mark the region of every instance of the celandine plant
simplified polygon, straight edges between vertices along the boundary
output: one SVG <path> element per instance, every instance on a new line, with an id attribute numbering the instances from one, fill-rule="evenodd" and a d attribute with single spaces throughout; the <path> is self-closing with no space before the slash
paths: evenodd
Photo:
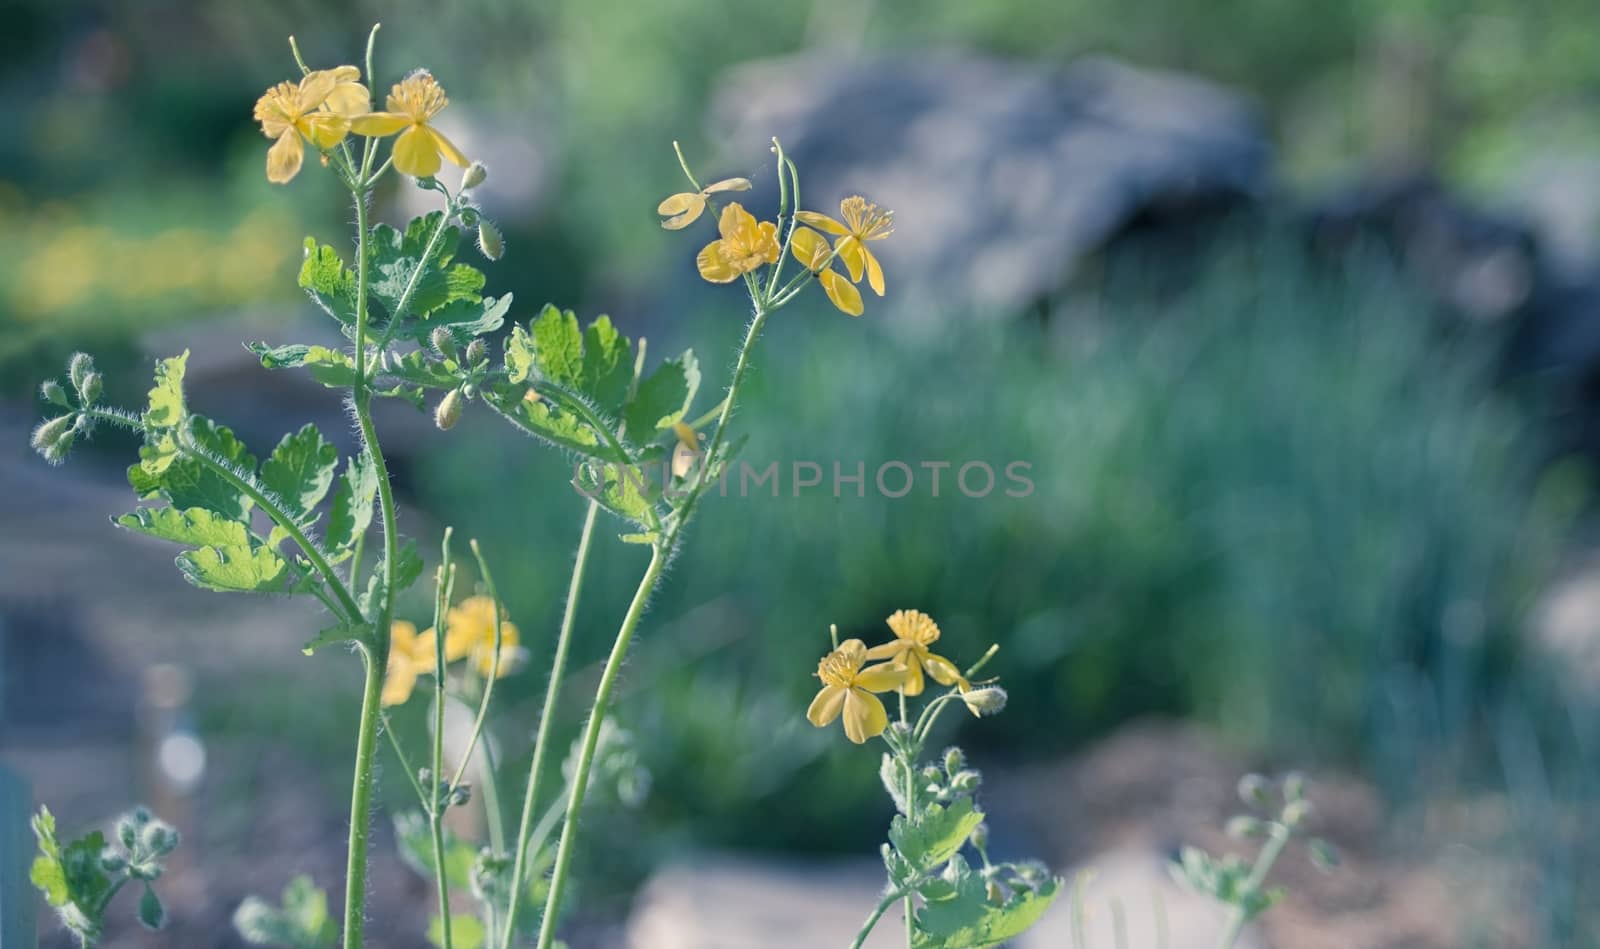
<path id="1" fill-rule="evenodd" d="M 101 378 L 87 354 L 71 358 L 66 383 L 45 382 L 42 397 L 61 410 L 33 431 L 33 447 L 54 464 L 102 424 L 128 430 L 144 440 L 127 478 L 143 504 L 114 523 L 183 546 L 176 565 L 191 584 L 216 591 L 314 597 L 329 619 L 303 648 L 346 647 L 361 657 L 364 676 L 351 794 L 342 945 L 363 945 L 371 801 L 380 735 L 386 736 L 417 798 L 418 810 L 395 818 L 403 856 L 435 879 L 438 901 L 429 936 L 440 947 L 511 947 L 524 935 L 551 949 L 567 889 L 583 805 L 596 780 L 626 805 L 649 783 L 625 735 L 608 718 L 614 688 L 641 618 L 708 485 L 720 479 L 736 449 L 729 422 L 766 320 L 814 283 L 844 313 L 862 313 L 861 281 L 881 297 L 885 275 L 869 245 L 893 234 L 893 215 L 858 196 L 844 199 L 837 217 L 801 209 L 798 171 L 774 139 L 779 195 L 777 220 L 761 221 L 727 196 L 753 187 L 742 177 L 702 184 L 678 152 L 690 189 L 662 201 L 663 228 L 683 230 L 711 212 L 718 234 L 696 256 L 697 271 L 711 283 L 743 285 L 753 312 L 725 396 L 702 415 L 691 414 L 701 375 L 692 351 L 650 366 L 644 340 L 628 340 L 603 315 L 581 328 L 575 314 L 548 305 L 526 323 L 512 322 L 512 297 L 484 295 L 485 275 L 460 257 L 464 231 L 489 260 L 504 253 L 500 232 L 470 198 L 487 173 L 431 125 L 449 101 L 435 77 L 419 69 L 395 83 L 379 111 L 362 77 L 372 78 L 374 27 L 361 68 L 310 69 L 290 41 L 302 77 L 264 92 L 253 113 L 267 139 L 266 174 L 275 184 L 292 182 L 312 158 L 347 189 L 355 211 L 354 257 L 307 238 L 298 283 L 348 340 L 347 346 L 248 344 L 267 370 L 301 369 L 342 396 L 359 432 L 359 449 L 347 459 L 311 424 L 288 434 L 260 461 L 228 428 L 195 411 L 183 390 L 188 353 L 160 360 L 142 413 L 104 404 Z M 484 552 L 469 544 L 480 588 L 457 600 L 458 562 L 446 529 L 434 581 L 433 624 L 424 630 L 395 615 L 396 597 L 425 571 L 415 541 L 402 536 L 372 405 L 380 397 L 432 406 L 438 429 L 449 430 L 473 402 L 576 461 L 575 485 L 588 499 L 517 820 L 506 822 L 487 727 L 496 682 L 523 664 L 520 633 L 502 608 Z M 930 766 L 919 758 L 942 709 L 958 702 L 983 715 L 1004 705 L 998 687 L 969 684 L 982 661 L 964 673 L 929 650 L 939 629 L 921 613 L 899 613 L 889 621 L 897 639 L 869 651 L 856 640 L 842 644 L 818 667 L 825 686 L 809 715 L 819 725 L 840 717 L 851 740 L 885 737 L 884 780 L 899 810 L 885 852 L 890 890 L 860 938 L 893 902 L 903 901 L 909 942 L 924 947 L 987 946 L 1022 931 L 1054 897 L 1059 884 L 1039 867 L 990 862 L 973 793 L 979 778 L 953 749 Z M 581 736 L 566 759 L 561 789 L 542 787 L 585 571 L 601 512 L 621 520 L 620 540 L 649 552 L 637 590 L 625 606 Z M 36 823 L 41 852 L 33 879 L 86 945 L 94 942 L 110 898 L 128 880 L 153 881 L 177 836 L 139 811 L 134 842 L 108 848 L 96 833 L 62 848 L 47 811 Z M 298 877 L 277 906 L 252 897 L 236 913 L 236 927 L 252 942 L 306 947 L 331 945 L 337 935 L 322 891 Z M 373 191 L 390 171 L 438 197 L 439 209 L 397 228 L 370 220 Z M 477 851 L 444 830 L 444 814 L 469 800 L 468 765 L 473 769 L 487 813 L 488 845 Z M 428 746 L 409 749 L 387 725 L 386 709 L 409 701 L 425 680 L 432 700 Z M 443 716 L 454 701 L 472 716 L 467 745 L 446 761 Z M 910 720 L 907 702 L 923 693 L 926 676 L 946 689 Z M 147 885 L 140 918 L 159 926 L 161 906 Z M 891 728 L 876 691 L 900 696 L 900 717 Z M 462 170 L 454 190 L 439 177 L 447 163 Z M 477 907 L 472 916 L 454 912 L 468 893 Z M 970 844 L 982 863 L 973 866 L 960 853 Z M 494 359 L 488 337 L 503 339 Z"/>

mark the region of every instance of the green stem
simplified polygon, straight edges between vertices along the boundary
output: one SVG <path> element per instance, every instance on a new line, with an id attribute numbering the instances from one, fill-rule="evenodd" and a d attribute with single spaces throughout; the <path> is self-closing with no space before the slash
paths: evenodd
<path id="1" fill-rule="evenodd" d="M 1290 831 L 1280 823 L 1271 825 L 1268 840 L 1263 846 L 1252 868 L 1252 872 L 1241 887 L 1240 893 L 1247 898 L 1259 892 L 1276 861 L 1281 855 L 1290 838 Z M 1251 917 L 1243 903 L 1235 903 L 1229 915 L 1228 923 L 1217 944 L 1218 949 L 1232 949 Z"/>
<path id="2" fill-rule="evenodd" d="M 451 528 L 447 527 L 443 534 L 441 563 L 438 569 L 435 594 L 434 637 L 435 666 L 432 740 L 430 749 L 429 796 L 425 809 L 429 820 L 441 932 L 442 949 L 453 949 L 443 823 L 444 810 L 448 807 L 447 786 L 441 782 L 446 702 L 446 665 L 444 626 L 445 609 L 450 600 L 454 574 L 450 553 Z"/>
<path id="3" fill-rule="evenodd" d="M 365 668 L 365 680 L 351 798 L 343 946 L 355 949 L 363 945 L 365 884 L 366 880 L 368 832 L 367 819 L 370 810 L 374 754 L 376 749 L 377 727 L 381 711 L 381 696 L 386 660 L 380 661 L 369 646 L 363 645 L 360 649 Z"/>
<path id="4" fill-rule="evenodd" d="M 554 939 L 558 913 L 577 838 L 577 825 L 587 788 L 589 776 L 610 699 L 634 633 L 667 559 L 665 545 L 653 546 L 650 561 L 626 613 L 603 671 L 572 778 L 563 827 L 537 945 L 539 949 L 551 949 Z"/>
<path id="5" fill-rule="evenodd" d="M 452 790 L 460 784 L 471 761 L 483 731 L 495 683 L 499 677 L 503 639 L 502 608 L 490 571 L 476 539 L 469 541 L 488 595 L 494 607 L 493 618 L 493 652 L 491 657 L 489 674 L 485 682 L 468 741 L 457 767 L 448 785 Z M 441 644 L 438 648 L 442 657 L 442 638 L 435 637 Z M 436 618 L 435 629 L 441 628 Z"/>
<path id="6" fill-rule="evenodd" d="M 892 905 L 904 896 L 900 891 L 894 890 L 884 896 L 864 922 L 850 946 L 850 949 L 860 949 L 864 944 L 873 929 L 884 914 Z"/>

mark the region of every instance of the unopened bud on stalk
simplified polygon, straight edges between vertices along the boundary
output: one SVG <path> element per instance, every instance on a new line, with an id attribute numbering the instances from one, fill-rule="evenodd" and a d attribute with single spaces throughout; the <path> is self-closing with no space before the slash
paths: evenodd
<path id="1" fill-rule="evenodd" d="M 978 771 L 969 769 L 958 772 L 951 778 L 951 788 L 958 793 L 969 794 L 977 790 L 981 783 L 981 775 Z"/>
<path id="2" fill-rule="evenodd" d="M 1291 772 L 1283 778 L 1283 793 L 1285 800 L 1291 802 L 1303 799 L 1305 795 L 1307 782 L 1305 775 L 1299 772 Z"/>
<path id="3" fill-rule="evenodd" d="M 1270 800 L 1269 796 L 1270 782 L 1260 774 L 1250 773 L 1240 778 L 1237 787 L 1237 793 L 1241 801 L 1248 806 L 1262 808 L 1269 806 Z"/>
<path id="4" fill-rule="evenodd" d="M 460 418 L 462 410 L 462 400 L 459 390 L 451 390 L 440 401 L 435 412 L 435 418 L 436 426 L 442 431 L 448 431 L 456 425 Z"/>
<path id="5" fill-rule="evenodd" d="M 956 747 L 950 747 L 943 754 L 943 765 L 947 774 L 954 775 L 962 770 L 965 766 L 965 757 L 962 751 Z"/>
<path id="6" fill-rule="evenodd" d="M 457 351 L 454 339 L 450 332 L 443 325 L 434 329 L 430 335 L 430 343 L 433 349 L 445 357 L 455 358 Z"/>
<path id="7" fill-rule="evenodd" d="M 472 366 L 484 361 L 487 355 L 487 345 L 481 338 L 473 339 L 468 346 L 465 353 L 465 360 L 468 365 Z"/>
<path id="8" fill-rule="evenodd" d="M 1260 820 L 1252 816 L 1242 815 L 1230 819 L 1226 825 L 1225 830 L 1228 835 L 1237 839 L 1245 839 L 1260 836 L 1265 832 L 1265 824 Z"/>
<path id="9" fill-rule="evenodd" d="M 61 385 L 56 380 L 48 380 L 41 385 L 40 396 L 46 401 L 64 407 L 70 407 L 65 391 Z"/>
<path id="10" fill-rule="evenodd" d="M 60 464 L 72 446 L 75 437 L 74 426 L 76 418 L 74 414 L 67 414 L 45 421 L 35 428 L 30 442 L 32 447 L 51 464 Z"/>
<path id="11" fill-rule="evenodd" d="M 504 243 L 502 234 L 496 226 L 486 218 L 480 218 L 478 225 L 478 248 L 485 258 L 491 261 L 498 261 L 504 256 Z"/>
<path id="12" fill-rule="evenodd" d="M 68 368 L 69 378 L 72 384 L 81 394 L 85 379 L 94 369 L 92 357 L 85 353 L 79 351 L 70 358 Z"/>
<path id="13" fill-rule="evenodd" d="M 1285 806 L 1282 816 L 1283 822 L 1292 828 L 1301 825 L 1310 816 L 1312 809 L 1310 802 L 1302 798 L 1291 802 Z"/>
<path id="14" fill-rule="evenodd" d="M 989 686 L 969 690 L 961 695 L 962 700 L 974 716 L 981 717 L 997 714 L 1005 708 L 1008 696 L 1004 689 L 997 686 Z"/>
<path id="15" fill-rule="evenodd" d="M 487 177 L 487 170 L 483 163 L 474 161 L 463 172 L 460 186 L 460 190 L 470 190 L 484 183 Z"/>
<path id="16" fill-rule="evenodd" d="M 974 847 L 981 851 L 987 848 L 989 837 L 989 829 L 986 823 L 979 823 L 973 830 L 970 836 L 970 841 Z"/>
<path id="17" fill-rule="evenodd" d="M 101 375 L 96 372 L 90 372 L 85 377 L 79 393 L 85 406 L 91 405 L 97 401 L 102 392 L 103 384 Z"/>

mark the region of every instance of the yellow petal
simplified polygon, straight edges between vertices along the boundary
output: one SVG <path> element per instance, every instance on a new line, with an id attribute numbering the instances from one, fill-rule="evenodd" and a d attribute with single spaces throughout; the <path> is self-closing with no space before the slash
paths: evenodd
<path id="1" fill-rule="evenodd" d="M 709 185 L 701 193 L 705 195 L 728 191 L 746 191 L 752 188 L 751 182 L 747 179 L 739 177 L 720 180 Z"/>
<path id="2" fill-rule="evenodd" d="M 781 246 L 777 238 L 777 225 L 773 222 L 760 222 L 758 233 L 758 238 L 754 248 L 759 256 L 767 263 L 776 263 L 781 256 L 782 251 Z"/>
<path id="3" fill-rule="evenodd" d="M 827 233 L 843 236 L 847 236 L 850 232 L 845 226 L 826 215 L 817 212 L 805 211 L 800 211 L 795 214 L 797 219 L 806 224 L 819 229 Z"/>
<path id="4" fill-rule="evenodd" d="M 797 227 L 792 236 L 790 244 L 792 254 L 798 262 L 812 272 L 821 271 L 832 252 L 827 240 L 818 232 L 808 227 Z"/>
<path id="5" fill-rule="evenodd" d="M 306 74 L 299 83 L 297 101 L 299 111 L 308 112 L 323 104 L 340 80 L 336 70 L 319 70 Z"/>
<path id="6" fill-rule="evenodd" d="M 351 123 L 351 130 L 357 134 L 370 137 L 384 137 L 398 133 L 411 125 L 411 120 L 406 116 L 390 112 L 374 112 L 352 118 Z"/>
<path id="7" fill-rule="evenodd" d="M 911 674 L 910 667 L 903 663 L 885 663 L 866 668 L 859 672 L 855 679 L 855 684 L 860 688 L 873 692 L 885 692 L 899 688 L 908 682 Z"/>
<path id="8" fill-rule="evenodd" d="M 404 132 L 395 140 L 392 151 L 394 168 L 401 173 L 420 178 L 434 176 L 442 166 L 438 148 L 432 136 L 421 126 L 414 126 Z"/>
<path id="9" fill-rule="evenodd" d="M 880 297 L 884 295 L 885 287 L 883 273 L 880 264 L 876 256 L 862 244 L 861 253 L 866 263 L 868 282 L 875 293 Z"/>
<path id="10" fill-rule="evenodd" d="M 865 263 L 863 259 L 864 248 L 859 240 L 853 237 L 846 237 L 838 241 L 835 247 L 837 257 L 845 263 L 853 282 L 860 283 L 865 270 Z"/>
<path id="11" fill-rule="evenodd" d="M 657 213 L 669 219 L 662 221 L 662 228 L 670 230 L 679 230 L 696 221 L 704 212 L 707 202 L 702 194 L 685 192 L 672 195 L 658 204 Z"/>
<path id="12" fill-rule="evenodd" d="M 807 718 L 815 727 L 824 727 L 837 718 L 845 701 L 847 689 L 839 686 L 825 686 L 814 698 L 807 711 Z"/>
<path id="13" fill-rule="evenodd" d="M 869 661 L 878 661 L 896 658 L 903 654 L 909 647 L 908 643 L 898 640 L 894 640 L 889 642 L 872 647 L 865 652 L 865 659 Z"/>
<path id="14" fill-rule="evenodd" d="M 713 241 L 700 251 L 696 259 L 697 268 L 704 279 L 714 283 L 728 283 L 738 279 L 742 273 L 722 254 L 722 241 Z"/>
<path id="15" fill-rule="evenodd" d="M 280 184 L 287 183 L 296 176 L 301 167 L 303 159 L 303 145 L 299 132 L 292 128 L 287 128 L 280 135 L 267 154 L 267 177 L 270 182 Z"/>
<path id="16" fill-rule="evenodd" d="M 852 688 L 846 691 L 842 717 L 846 736 L 853 742 L 859 744 L 882 733 L 888 725 L 887 713 L 881 701 L 875 696 L 859 688 Z"/>
<path id="17" fill-rule="evenodd" d="M 923 666 L 929 675 L 942 685 L 949 686 L 954 686 L 964 681 L 958 668 L 947 658 L 930 653 L 924 652 L 921 657 Z"/>
<path id="18" fill-rule="evenodd" d="M 460 167 L 465 168 L 471 163 L 458 148 L 444 135 L 430 126 L 423 126 L 424 130 L 432 137 L 439 153 L 447 160 Z"/>
<path id="19" fill-rule="evenodd" d="M 253 111 L 254 118 L 262 125 L 263 134 L 270 139 L 277 139 L 292 123 L 284 107 L 297 94 L 296 87 L 288 83 L 281 83 L 267 91 L 258 99 Z"/>
<path id="20" fill-rule="evenodd" d="M 845 277 L 830 268 L 821 272 L 818 277 L 828 298 L 837 308 L 851 316 L 860 316 L 864 308 L 860 292 Z"/>
<path id="21" fill-rule="evenodd" d="M 381 697 L 381 703 L 384 707 L 402 704 L 409 698 L 417 678 L 416 669 L 408 659 L 397 655 L 391 655 L 387 667 Z"/>
<path id="22" fill-rule="evenodd" d="M 759 234 L 756 219 L 737 202 L 731 202 L 723 208 L 719 220 L 719 232 L 722 238 L 734 242 L 747 241 Z"/>
<path id="23" fill-rule="evenodd" d="M 321 150 L 325 151 L 333 147 L 343 140 L 349 129 L 349 120 L 342 116 L 331 112 L 319 112 L 306 115 L 300 120 L 300 130 L 304 136 Z"/>
<path id="24" fill-rule="evenodd" d="M 409 655 L 417 638 L 417 631 L 415 625 L 409 621 L 398 620 L 391 622 L 391 654 L 398 653 Z"/>
<path id="25" fill-rule="evenodd" d="M 323 104 L 324 108 L 335 113 L 351 118 L 369 113 L 371 105 L 371 97 L 366 87 L 358 82 L 350 81 L 341 81 L 335 87 Z M 342 69 L 355 67 L 339 67 Z"/>
<path id="26" fill-rule="evenodd" d="M 925 681 L 922 668 L 917 662 L 915 656 L 907 656 L 909 661 L 906 667 L 906 677 L 901 689 L 907 697 L 913 697 L 923 693 L 925 686 Z"/>

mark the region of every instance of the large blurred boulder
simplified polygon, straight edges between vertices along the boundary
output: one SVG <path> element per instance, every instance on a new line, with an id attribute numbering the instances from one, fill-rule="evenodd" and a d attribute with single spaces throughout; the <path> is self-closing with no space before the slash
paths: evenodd
<path id="1" fill-rule="evenodd" d="M 729 164 L 754 169 L 771 158 L 756 150 L 776 134 L 800 166 L 804 207 L 835 213 L 840 198 L 858 192 L 896 212 L 897 233 L 879 247 L 897 308 L 934 315 L 957 306 L 1005 318 L 1059 290 L 1080 258 L 1141 218 L 1215 210 L 1250 200 L 1265 188 L 1270 151 L 1250 106 L 1233 93 L 1194 78 L 1143 70 L 1106 59 L 1087 59 L 1059 68 L 942 54 L 854 63 L 806 57 L 749 63 L 727 77 L 713 111 L 717 140 L 738 144 Z M 769 178 L 749 204 L 770 210 L 777 200 Z"/>

